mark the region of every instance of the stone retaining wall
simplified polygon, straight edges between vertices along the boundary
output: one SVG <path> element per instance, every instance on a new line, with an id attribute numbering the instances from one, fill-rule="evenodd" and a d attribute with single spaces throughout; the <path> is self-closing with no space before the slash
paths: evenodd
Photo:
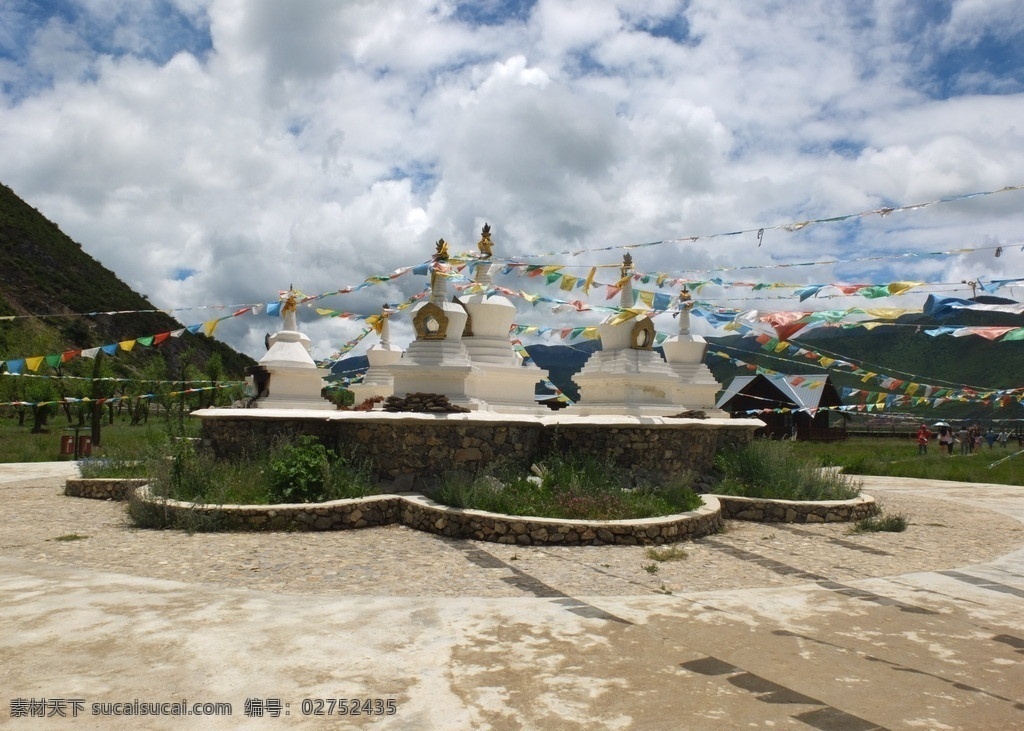
<path id="1" fill-rule="evenodd" d="M 433 479 L 452 469 L 475 473 L 501 459 L 524 469 L 552 454 L 568 454 L 612 460 L 616 464 L 647 475 L 703 474 L 710 471 L 716 451 L 727 445 L 748 442 L 761 422 L 754 420 L 678 420 L 664 419 L 603 424 L 569 419 L 559 421 L 507 418 L 499 420 L 436 418 L 385 418 L 405 415 L 345 414 L 331 418 L 253 417 L 240 410 L 212 410 L 201 413 L 204 442 L 221 458 L 229 459 L 271 444 L 275 438 L 313 435 L 329 448 L 345 455 L 354 453 L 372 463 L 375 479 L 385 481 L 403 479 L 407 488 L 416 479 Z"/>
<path id="2" fill-rule="evenodd" d="M 721 516 L 718 501 L 710 496 L 704 497 L 704 505 L 696 510 L 675 515 L 641 520 L 600 521 L 527 518 L 453 508 L 436 503 L 422 496 L 404 496 L 402 523 L 413 528 L 445 536 L 519 545 L 648 545 L 670 543 L 717 533 L 721 528 Z"/>
<path id="3" fill-rule="evenodd" d="M 876 515 L 881 512 L 873 496 L 863 495 L 851 500 L 808 502 L 749 498 L 726 495 L 715 495 L 720 503 L 723 517 L 733 519 L 767 523 L 777 522 L 801 523 L 853 522 Z"/>
<path id="4" fill-rule="evenodd" d="M 65 488 L 65 495 L 96 499 L 131 500 L 162 513 L 161 518 L 170 525 L 205 530 L 283 531 L 321 531 L 354 529 L 399 523 L 420 530 L 444 536 L 521 545 L 652 545 L 696 538 L 719 532 L 724 518 L 762 522 L 816 523 L 856 521 L 880 513 L 874 497 L 864 495 L 849 501 L 802 502 L 745 498 L 725 495 L 702 495 L 703 507 L 686 513 L 643 520 L 603 521 L 571 520 L 513 516 L 449 507 L 419 495 L 379 495 L 320 503 L 246 506 L 242 505 L 204 505 L 154 497 L 142 479 L 92 479 L 68 478 Z"/>
<path id="5" fill-rule="evenodd" d="M 705 495 L 703 506 L 695 511 L 651 519 L 616 521 L 565 521 L 556 519 L 526 518 L 449 507 L 418 495 L 384 495 L 312 504 L 290 504 L 266 506 L 200 505 L 153 496 L 147 486 L 134 492 L 134 499 L 148 509 L 161 511 L 161 519 L 171 525 L 202 530 L 295 531 L 318 531 L 351 529 L 400 523 L 418 530 L 454 538 L 465 538 L 521 545 L 654 545 L 695 538 L 718 532 L 722 526 L 718 500 Z"/>
<path id="6" fill-rule="evenodd" d="M 69 496 L 92 499 L 124 501 L 128 500 L 135 489 L 148 483 L 146 479 L 140 479 L 76 478 L 67 478 L 65 485 L 64 494 Z"/>

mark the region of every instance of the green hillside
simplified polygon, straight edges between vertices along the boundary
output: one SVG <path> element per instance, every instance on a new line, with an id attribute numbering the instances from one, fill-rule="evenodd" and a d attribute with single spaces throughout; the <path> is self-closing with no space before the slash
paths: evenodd
<path id="1" fill-rule="evenodd" d="M 24 420 L 24 406 L 16 406 L 15 402 L 45 402 L 63 398 L 124 399 L 160 390 L 156 382 L 211 379 L 217 381 L 240 380 L 252 360 L 220 342 L 200 334 L 186 333 L 149 346 L 140 343 L 129 352 L 118 349 L 115 355 L 102 354 L 94 359 L 72 356 L 73 352 L 180 330 L 184 326 L 166 313 L 138 312 L 119 315 L 86 314 L 102 312 L 152 310 L 154 306 L 81 249 L 79 245 L 4 185 L 0 185 L 0 359 L 6 362 L 48 356 L 46 364 L 25 378 L 13 377 L 7 364 L 0 371 L 0 401 L 6 411 L 16 410 Z M 192 399 L 192 405 L 206 405 L 216 400 L 215 390 Z M 86 381 L 80 380 L 99 377 L 138 379 L 138 383 Z"/>
<path id="2" fill-rule="evenodd" d="M 824 328 L 789 342 L 813 352 L 854 363 L 863 370 L 921 384 L 957 388 L 968 387 L 980 390 L 1021 388 L 1024 384 L 1024 373 L 1019 366 L 1024 360 L 1024 341 L 995 342 L 979 337 L 928 336 L 923 330 L 942 324 L 919 316 L 901 319 L 897 325 L 873 328 Z M 729 355 L 742 361 L 787 374 L 826 373 L 817 362 L 763 351 L 756 339 L 735 337 L 711 339 L 710 352 L 722 345 Z M 1024 408 L 1019 403 L 1006 407 L 978 404 L 947 403 L 923 410 L 932 415 L 948 418 L 1023 418 Z M 877 382 L 865 382 L 849 368 L 834 367 L 827 371 L 837 386 L 880 392 L 885 390 Z M 737 375 L 750 375 L 750 370 L 719 357 L 709 356 L 706 361 L 717 379 L 726 386 Z M 972 317 L 958 317 L 957 325 L 1022 325 L 1021 318 L 964 313 Z M 900 411 L 921 413 L 922 409 L 900 407 Z"/>

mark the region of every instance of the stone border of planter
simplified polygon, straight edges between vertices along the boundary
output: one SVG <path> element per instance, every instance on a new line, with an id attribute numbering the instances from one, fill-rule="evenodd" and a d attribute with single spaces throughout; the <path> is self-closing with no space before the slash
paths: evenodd
<path id="1" fill-rule="evenodd" d="M 221 530 L 274 531 L 318 531 L 354 529 L 399 523 L 415 529 L 445 536 L 521 545 L 654 545 L 701 537 L 720 531 L 723 518 L 769 523 L 776 522 L 799 523 L 854 522 L 880 513 L 875 497 L 863 495 L 851 500 L 810 502 L 761 499 L 712 494 L 702 495 L 703 506 L 694 511 L 651 519 L 612 521 L 568 520 L 512 516 L 446 506 L 421 495 L 379 495 L 320 503 L 263 505 L 204 505 L 154 497 L 143 479 L 68 478 L 64 495 L 93 499 L 122 500 L 137 499 L 150 506 L 167 511 L 173 522 Z"/>
<path id="2" fill-rule="evenodd" d="M 245 505 L 204 505 L 155 497 L 146 485 L 134 491 L 134 498 L 151 508 L 163 511 L 172 524 L 218 530 L 270 531 L 275 530 L 310 531 L 342 530 L 399 523 L 415 529 L 449 537 L 522 545 L 654 545 L 701 537 L 718 532 L 722 524 L 720 504 L 714 496 L 702 496 L 704 504 L 694 511 L 650 519 L 611 521 L 568 520 L 512 516 L 445 506 L 420 495 L 381 495 L 311 504 Z"/>
<path id="3" fill-rule="evenodd" d="M 123 501 L 130 499 L 133 491 L 137 488 L 147 484 L 148 480 L 140 478 L 67 478 L 65 485 L 64 494 L 68 496 L 91 499 Z"/>
<path id="4" fill-rule="evenodd" d="M 791 523 L 812 523 L 853 522 L 879 514 L 880 510 L 874 497 L 863 494 L 851 500 L 823 501 L 798 501 L 751 498 L 716 494 L 724 518 L 766 523 L 780 522 Z"/>

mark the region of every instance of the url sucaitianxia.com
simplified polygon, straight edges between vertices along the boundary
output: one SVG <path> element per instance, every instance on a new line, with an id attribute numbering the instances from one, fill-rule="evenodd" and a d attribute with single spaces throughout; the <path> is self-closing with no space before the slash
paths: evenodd
<path id="1" fill-rule="evenodd" d="M 114 702 L 92 702 L 83 698 L 52 697 L 48 698 L 19 698 L 9 700 L 9 718 L 75 718 L 89 716 L 232 716 L 234 708 L 230 702 L 193 702 L 186 699 L 166 702 L 157 702 L 137 699 Z M 297 715 L 308 716 L 388 716 L 397 714 L 397 699 L 374 697 L 354 697 L 350 698 L 305 698 L 296 705 Z M 245 699 L 242 708 L 242 715 L 248 718 L 270 717 L 275 718 L 292 716 L 292 703 L 283 701 L 279 698 L 260 698 L 250 697 Z"/>
<path id="2" fill-rule="evenodd" d="M 12 698 L 9 703 L 10 718 L 75 718 L 83 716 L 231 716 L 233 711 L 232 703 L 223 702 L 191 702 L 186 699 L 169 702 L 158 702 L 135 699 L 129 701 L 107 702 L 91 702 L 81 698 L 61 698 Z"/>

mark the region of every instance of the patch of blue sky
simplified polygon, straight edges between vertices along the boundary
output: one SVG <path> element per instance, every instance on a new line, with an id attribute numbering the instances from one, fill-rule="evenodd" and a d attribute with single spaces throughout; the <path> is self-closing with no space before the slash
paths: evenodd
<path id="1" fill-rule="evenodd" d="M 986 33 L 968 43 L 955 47 L 932 58 L 926 70 L 931 79 L 928 89 L 931 95 L 941 98 L 967 94 L 1016 94 L 1024 90 L 1024 33 L 1004 38 L 997 37 L 991 33 Z"/>
<path id="2" fill-rule="evenodd" d="M 580 78 L 588 76 L 608 76 L 612 73 L 610 69 L 603 64 L 594 56 L 592 47 L 575 51 L 567 54 L 565 63 L 567 72 L 574 78 Z"/>
<path id="3" fill-rule="evenodd" d="M 916 83 L 923 92 L 938 100 L 968 94 L 1008 94 L 1021 92 L 1024 88 L 1024 33 L 1000 26 L 984 29 L 972 36 L 961 35 L 955 45 L 947 47 L 939 40 L 943 34 L 943 26 L 952 19 L 952 4 L 951 0 L 913 0 L 903 4 L 895 18 L 894 34 L 897 40 L 906 46 L 909 60 L 916 68 Z"/>
<path id="4" fill-rule="evenodd" d="M 209 20 L 204 14 L 193 16 L 184 14 L 169 0 L 153 0 L 147 3 L 130 4 L 122 11 L 112 15 L 100 10 L 94 12 L 88 6 L 69 0 L 38 0 L 32 3 L 19 3 L 16 8 L 3 8 L 0 13 L 8 32 L 0 36 L 0 55 L 20 63 L 27 61 L 37 34 L 47 26 L 56 23 L 64 26 L 94 53 L 117 57 L 131 55 L 148 59 L 162 65 L 182 50 L 203 59 L 212 49 Z"/>
<path id="5" fill-rule="evenodd" d="M 302 118 L 300 119 L 294 119 L 290 121 L 287 126 L 287 130 L 288 134 L 294 137 L 299 137 L 305 130 L 309 123 L 308 118 Z"/>
<path id="6" fill-rule="evenodd" d="M 799 150 L 800 154 L 819 155 L 823 153 L 831 153 L 847 159 L 855 159 L 862 153 L 866 146 L 863 143 L 853 139 L 847 138 L 839 138 L 831 140 L 826 140 L 809 143 L 800 146 Z"/>
<path id="7" fill-rule="evenodd" d="M 702 36 L 692 34 L 690 24 L 684 13 L 680 12 L 671 15 L 651 18 L 645 18 L 638 21 L 635 26 L 638 30 L 642 31 L 654 37 L 666 39 L 683 46 L 694 47 L 700 44 Z"/>
<path id="8" fill-rule="evenodd" d="M 172 279 L 175 281 L 184 281 L 198 273 L 197 269 L 183 267 L 175 269 L 172 273 Z"/>
<path id="9" fill-rule="evenodd" d="M 411 190 L 414 195 L 421 196 L 429 195 L 434 189 L 438 182 L 434 163 L 429 163 L 413 161 L 409 165 L 402 167 L 395 166 L 391 169 L 387 179 L 392 180 L 402 180 L 409 179 Z"/>
<path id="10" fill-rule="evenodd" d="M 461 2 L 456 5 L 454 17 L 457 21 L 476 26 L 485 26 L 501 25 L 511 22 L 521 23 L 527 21 L 536 3 L 536 0 L 473 0 L 469 2 Z"/>

